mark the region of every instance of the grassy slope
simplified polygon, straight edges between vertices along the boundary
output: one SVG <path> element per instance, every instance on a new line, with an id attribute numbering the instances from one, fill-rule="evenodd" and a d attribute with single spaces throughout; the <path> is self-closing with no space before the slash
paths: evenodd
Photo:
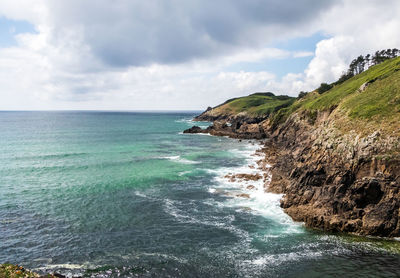
<path id="1" fill-rule="evenodd" d="M 348 80 L 341 84 L 336 86 L 324 94 L 311 98 L 307 98 L 307 101 L 302 105 L 305 109 L 312 110 L 323 110 L 328 109 L 333 106 L 338 105 L 348 96 L 352 96 L 355 101 L 364 101 L 365 104 L 374 105 L 372 101 L 380 99 L 383 95 L 387 95 L 393 93 L 389 90 L 382 94 L 375 94 L 380 90 L 386 87 L 387 84 L 384 84 L 380 81 L 387 79 L 395 80 L 397 71 L 400 70 L 400 57 L 398 58 L 389 60 L 381 64 L 372 67 L 368 70 Z M 363 83 L 372 81 L 377 80 L 365 92 L 367 94 L 361 93 L 355 94 Z M 384 110 L 380 110 L 375 113 L 365 112 L 358 114 L 358 116 L 365 117 L 369 117 L 375 114 L 381 113 Z M 346 106 L 351 112 L 355 112 L 356 106 Z M 381 102 L 386 108 L 388 107 L 387 102 Z M 366 107 L 357 107 L 358 111 Z M 373 96 L 372 98 L 367 98 L 366 95 Z M 380 87 L 375 85 L 380 84 Z M 370 89 L 374 86 L 373 90 Z"/>
<path id="2" fill-rule="evenodd" d="M 234 99 L 225 103 L 225 104 L 215 107 L 212 111 L 212 115 L 220 115 L 224 114 L 231 115 L 235 115 L 240 113 L 244 113 L 249 116 L 256 117 L 265 117 L 275 112 L 284 107 L 290 106 L 296 99 L 291 97 L 285 96 L 278 96 L 258 94 L 253 94 L 248 96 Z"/>
<path id="3" fill-rule="evenodd" d="M 347 119 L 347 127 L 350 128 L 350 122 L 353 123 L 353 129 L 374 128 L 381 128 L 393 131 L 397 133 L 400 127 L 400 57 L 398 57 L 372 67 L 368 70 L 334 87 L 330 90 L 321 95 L 315 92 L 310 93 L 303 99 L 298 100 L 289 107 L 281 110 L 273 116 L 273 120 L 276 125 L 283 122 L 293 113 L 297 111 L 304 111 L 314 116 L 317 111 L 328 110 L 337 107 L 341 115 Z M 358 90 L 362 84 L 373 81 L 362 93 Z M 345 129 L 346 123 L 343 127 Z"/>
<path id="4" fill-rule="evenodd" d="M 398 57 L 384 62 L 371 68 L 364 72 L 349 79 L 341 84 L 335 86 L 328 91 L 320 95 L 315 91 L 307 94 L 304 98 L 296 100 L 297 99 L 285 96 L 275 96 L 271 94 L 254 94 L 244 97 L 232 99 L 216 107 L 207 113 L 211 116 L 244 114 L 248 116 L 265 118 L 270 116 L 274 126 L 277 126 L 285 121 L 292 113 L 299 112 L 308 115 L 311 119 L 316 116 L 318 111 L 331 110 L 335 109 L 335 117 L 336 124 L 341 130 L 345 131 L 354 130 L 361 133 L 366 134 L 378 129 L 384 132 L 389 132 L 400 136 L 400 57 Z M 363 91 L 359 91 L 360 86 L 367 82 L 371 82 L 369 86 Z"/>

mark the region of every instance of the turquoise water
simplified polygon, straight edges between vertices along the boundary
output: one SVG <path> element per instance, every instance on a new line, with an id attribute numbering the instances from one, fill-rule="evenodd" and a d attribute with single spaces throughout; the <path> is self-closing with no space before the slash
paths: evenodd
<path id="1" fill-rule="evenodd" d="M 231 184 L 222 177 L 229 172 L 257 171 L 247 168 L 259 158 L 250 155 L 258 148 L 256 142 L 240 142 L 236 140 L 202 135 L 185 135 L 180 132 L 194 124 L 189 120 L 197 113 L 31 112 L 0 112 L 0 262 L 18 263 L 40 272 L 51 271 L 91 277 L 357 277 L 400 277 L 399 243 L 320 233 L 306 229 L 299 223 L 292 222 L 279 207 L 279 196 L 258 191 L 248 191 L 250 198 L 235 197 L 235 192 L 244 192 L 240 184 Z"/>

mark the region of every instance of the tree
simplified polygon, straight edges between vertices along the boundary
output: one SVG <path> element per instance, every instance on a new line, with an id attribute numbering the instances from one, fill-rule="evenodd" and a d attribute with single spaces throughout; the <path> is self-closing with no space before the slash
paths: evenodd
<path id="1" fill-rule="evenodd" d="M 371 59 L 371 55 L 369 54 L 368 53 L 365 57 L 365 61 L 367 68 L 367 70 L 370 66 Z"/>
<path id="2" fill-rule="evenodd" d="M 322 82 L 320 86 L 317 90 L 319 94 L 322 94 L 327 91 L 329 90 L 334 86 L 331 84 L 323 83 Z"/>
<path id="3" fill-rule="evenodd" d="M 335 85 L 340 84 L 352 77 L 356 75 L 361 73 L 369 68 L 370 66 L 380 64 L 386 60 L 394 58 L 400 56 L 400 50 L 396 48 L 391 49 L 381 50 L 376 51 L 373 55 L 368 54 L 364 57 L 363 55 L 358 56 L 357 58 L 352 60 L 347 71 L 348 72 L 343 72 L 339 79 L 333 84 Z M 324 83 L 317 89 L 320 94 L 330 89 L 329 86 L 333 86 L 331 85 Z"/>
<path id="4" fill-rule="evenodd" d="M 359 74 L 363 72 L 364 71 L 365 63 L 364 56 L 361 55 L 357 57 L 356 62 L 356 68 L 357 74 Z"/>
<path id="5" fill-rule="evenodd" d="M 298 96 L 297 98 L 300 99 L 305 97 L 308 93 L 307 92 L 301 91 Z"/>

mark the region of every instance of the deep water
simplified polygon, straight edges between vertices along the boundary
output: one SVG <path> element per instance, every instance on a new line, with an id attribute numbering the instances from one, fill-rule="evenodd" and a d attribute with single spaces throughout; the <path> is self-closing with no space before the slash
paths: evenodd
<path id="1" fill-rule="evenodd" d="M 233 197 L 235 193 L 244 191 L 239 184 L 230 184 L 222 177 L 228 173 L 249 171 L 248 164 L 254 164 L 258 158 L 250 155 L 258 148 L 257 143 L 202 135 L 187 135 L 180 132 L 194 124 L 190 120 L 195 113 L 49 112 L 0 112 L 0 263 L 8 262 L 17 263 L 40 272 L 55 271 L 68 275 L 81 275 L 97 277 L 376 277 L 400 277 L 400 248 L 398 242 L 328 234 L 305 229 L 300 223 L 294 223 L 279 207 L 279 196 L 250 190 L 250 199 Z"/>

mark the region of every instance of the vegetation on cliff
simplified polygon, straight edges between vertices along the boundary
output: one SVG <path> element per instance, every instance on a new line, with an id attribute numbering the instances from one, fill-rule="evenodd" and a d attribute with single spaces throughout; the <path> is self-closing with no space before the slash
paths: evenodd
<path id="1" fill-rule="evenodd" d="M 0 278 L 49 278 L 64 277 L 61 275 L 56 276 L 51 274 L 44 275 L 42 276 L 34 272 L 32 272 L 28 270 L 21 266 L 10 264 L 0 264 Z"/>
<path id="2" fill-rule="evenodd" d="M 316 111 L 324 111 L 336 109 L 344 116 L 354 120 L 367 120 L 371 129 L 371 124 L 374 123 L 374 127 L 388 128 L 396 132 L 400 132 L 399 128 L 400 106 L 400 57 L 398 57 L 374 66 L 342 83 L 334 86 L 328 91 L 321 94 L 315 91 L 311 92 L 288 107 L 280 110 L 273 117 L 273 123 L 276 125 L 282 123 L 295 112 L 307 111 L 311 118 L 316 115 Z M 366 126 L 359 124 L 352 127 L 361 129 Z M 387 123 L 391 123 L 390 127 Z"/>
<path id="3" fill-rule="evenodd" d="M 202 118 L 206 119 L 208 116 L 211 120 L 219 118 L 227 118 L 241 114 L 251 117 L 267 118 L 270 117 L 273 126 L 277 126 L 285 121 L 295 112 L 307 112 L 311 119 L 315 116 L 317 111 L 324 111 L 336 109 L 341 112 L 343 116 L 348 117 L 353 120 L 364 120 L 375 123 L 375 127 L 383 125 L 395 132 L 400 132 L 400 128 L 398 119 L 400 115 L 400 57 L 388 59 L 379 64 L 371 66 L 368 70 L 364 71 L 339 84 L 331 83 L 329 87 L 323 86 L 323 93 L 319 93 L 318 89 L 309 93 L 302 92 L 301 98 L 294 98 L 286 96 L 276 96 L 271 93 L 257 93 L 244 97 L 237 98 L 230 100 L 203 113 Z M 364 126 L 360 124 L 360 129 Z"/>
<path id="4" fill-rule="evenodd" d="M 206 132 L 215 135 L 224 135 L 237 138 L 267 138 L 266 150 L 272 173 L 272 178 L 267 190 L 285 194 L 280 204 L 294 220 L 305 222 L 307 226 L 325 230 L 346 232 L 366 235 L 396 237 L 400 235 L 400 57 L 385 60 L 362 71 L 346 80 L 324 85 L 322 89 L 307 93 L 302 92 L 297 99 L 276 96 L 269 94 L 256 94 L 232 100 L 214 108 L 210 108 L 195 119 L 214 121 L 213 125 L 204 130 L 197 127 L 188 130 L 188 133 Z"/>
<path id="5" fill-rule="evenodd" d="M 241 113 L 245 116 L 265 118 L 281 109 L 289 106 L 293 104 L 296 99 L 294 97 L 284 96 L 276 96 L 272 93 L 255 93 L 245 97 L 236 98 L 229 100 L 222 104 L 206 112 L 207 115 L 212 118 L 235 116 Z"/>

